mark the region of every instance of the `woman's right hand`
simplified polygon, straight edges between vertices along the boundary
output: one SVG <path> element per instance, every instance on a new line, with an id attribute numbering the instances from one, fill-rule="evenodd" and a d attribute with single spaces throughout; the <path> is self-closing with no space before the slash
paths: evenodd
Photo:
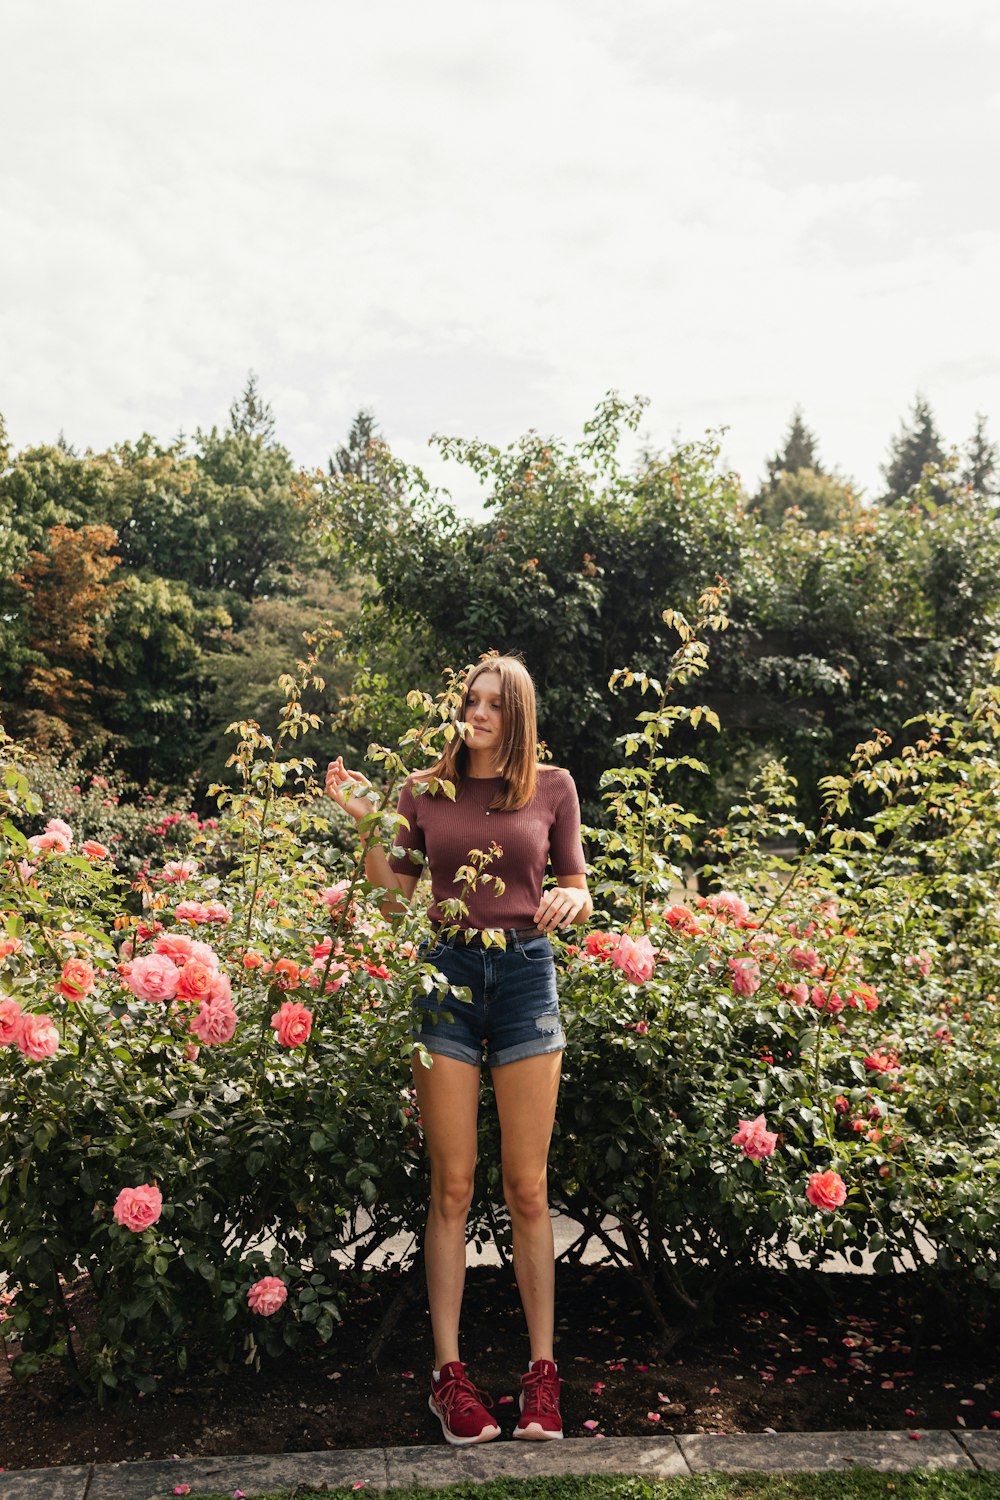
<path id="1" fill-rule="evenodd" d="M 344 766 L 342 757 L 338 756 L 336 760 L 328 765 L 325 781 L 325 791 L 342 808 L 358 822 L 375 811 L 375 806 L 369 798 L 357 795 L 358 789 L 370 787 L 371 784 L 363 774 L 349 770 Z"/>

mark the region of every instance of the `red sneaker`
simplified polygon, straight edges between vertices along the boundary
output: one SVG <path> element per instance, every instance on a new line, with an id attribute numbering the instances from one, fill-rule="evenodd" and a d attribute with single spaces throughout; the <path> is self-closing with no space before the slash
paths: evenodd
<path id="1" fill-rule="evenodd" d="M 513 1438 L 539 1441 L 558 1440 L 564 1437 L 559 1405 L 560 1381 L 555 1363 L 548 1360 L 533 1361 L 521 1381 L 520 1407 L 521 1415 L 513 1433 Z"/>
<path id="2" fill-rule="evenodd" d="M 491 1440 L 499 1435 L 500 1430 L 485 1408 L 493 1403 L 485 1392 L 478 1391 L 469 1379 L 461 1362 L 456 1361 L 443 1365 L 436 1380 L 432 1372 L 429 1408 L 440 1420 L 444 1437 L 448 1443 L 458 1446 L 466 1446 Z"/>

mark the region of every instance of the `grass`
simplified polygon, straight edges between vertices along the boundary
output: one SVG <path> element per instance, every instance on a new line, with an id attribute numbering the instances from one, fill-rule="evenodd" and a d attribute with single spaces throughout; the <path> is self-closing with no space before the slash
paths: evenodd
<path id="1" fill-rule="evenodd" d="M 759 1474 L 720 1474 L 668 1480 L 607 1476 L 570 1476 L 521 1479 L 503 1478 L 480 1483 L 468 1481 L 440 1488 L 420 1486 L 378 1491 L 393 1500 L 1000 1500 L 1000 1473 L 913 1470 L 903 1473 L 884 1473 L 860 1468 L 845 1472 L 771 1475 Z M 296 1489 L 254 1495 L 251 1500 L 302 1500 L 318 1491 L 302 1485 Z M 363 1492 L 341 1487 L 323 1491 L 324 1500 L 355 1500 Z M 186 1500 L 231 1500 L 231 1492 L 224 1495 L 192 1494 Z"/>

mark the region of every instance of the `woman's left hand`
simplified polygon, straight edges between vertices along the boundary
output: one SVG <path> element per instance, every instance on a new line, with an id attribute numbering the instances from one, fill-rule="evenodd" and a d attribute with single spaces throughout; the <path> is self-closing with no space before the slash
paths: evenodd
<path id="1" fill-rule="evenodd" d="M 545 891 L 533 918 L 535 926 L 542 932 L 550 932 L 559 927 L 566 927 L 584 918 L 592 907 L 588 890 L 557 885 Z"/>

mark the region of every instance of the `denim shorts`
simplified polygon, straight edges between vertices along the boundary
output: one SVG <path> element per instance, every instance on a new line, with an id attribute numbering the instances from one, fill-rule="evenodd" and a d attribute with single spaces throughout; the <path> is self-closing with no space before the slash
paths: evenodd
<path id="1" fill-rule="evenodd" d="M 559 1051 L 565 1047 L 565 1036 L 561 1025 L 551 944 L 545 935 L 522 939 L 510 930 L 506 933 L 507 949 L 467 947 L 460 941 L 432 938 L 421 945 L 420 958 L 447 979 L 450 985 L 468 987 L 472 997 L 470 1002 L 439 989 L 415 996 L 413 1003 L 413 1038 L 429 1051 L 480 1066 L 484 1058 L 490 1068 L 533 1056 Z"/>

